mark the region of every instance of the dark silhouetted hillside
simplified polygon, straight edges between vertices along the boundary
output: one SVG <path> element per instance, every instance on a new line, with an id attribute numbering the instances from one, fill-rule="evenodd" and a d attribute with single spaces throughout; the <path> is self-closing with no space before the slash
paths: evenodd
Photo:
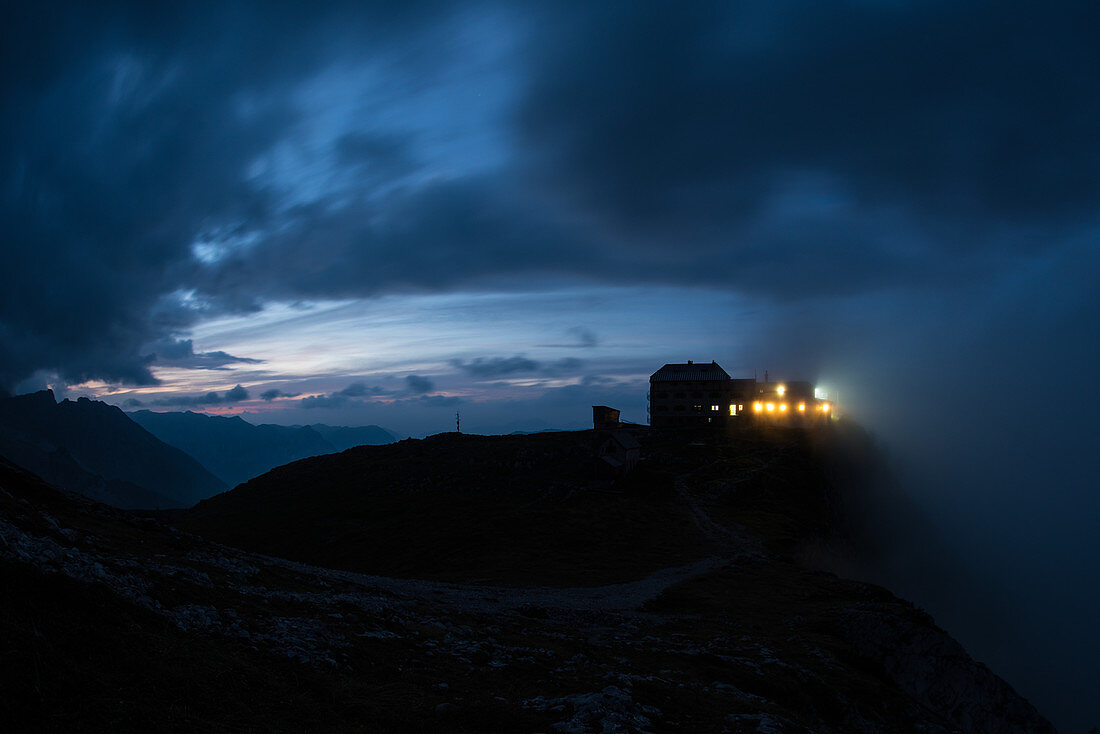
<path id="1" fill-rule="evenodd" d="M 839 578 L 798 563 L 801 546 L 824 542 L 837 529 L 836 490 L 821 467 L 821 450 L 845 450 L 845 440 L 780 431 L 735 437 L 643 436 L 646 468 L 611 494 L 592 492 L 587 483 L 588 433 L 508 437 L 443 436 L 299 461 L 204 504 L 193 517 L 258 523 L 261 540 L 291 512 L 301 512 L 294 552 L 321 543 L 319 554 L 339 558 L 339 544 L 359 544 L 348 564 L 387 566 L 421 574 L 471 578 L 481 569 L 511 585 L 462 584 L 361 575 L 252 554 L 54 488 L 0 459 L 0 690 L 0 718 L 10 731 L 113 731 L 752 732 L 955 732 L 1052 734 L 1053 728 L 1006 683 L 974 659 L 926 614 L 880 587 Z M 577 588 L 600 578 L 637 578 L 632 582 Z M 417 512 L 436 504 L 421 529 Z M 540 578 L 571 588 L 539 586 Z"/>
<path id="2" fill-rule="evenodd" d="M 161 441 L 129 418 L 117 407 L 85 398 L 57 403 L 51 390 L 0 400 L 0 454 L 62 486 L 125 507 L 186 506 L 224 490 L 226 485 L 183 451 Z"/>
<path id="3" fill-rule="evenodd" d="M 337 568 L 430 578 L 503 580 L 514 583 L 592 584 L 639 577 L 665 565 L 687 562 L 706 555 L 705 543 L 696 535 L 690 513 L 676 498 L 668 476 L 643 498 L 589 491 L 592 458 L 590 433 L 569 432 L 526 436 L 479 436 L 449 433 L 382 446 L 364 446 L 283 466 L 200 505 L 185 519 L 186 528 L 250 549 Z"/>

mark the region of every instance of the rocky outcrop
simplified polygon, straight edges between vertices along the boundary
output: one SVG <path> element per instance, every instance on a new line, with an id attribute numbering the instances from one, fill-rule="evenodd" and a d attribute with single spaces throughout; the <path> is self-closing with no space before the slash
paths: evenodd
<path id="1" fill-rule="evenodd" d="M 1031 705 L 984 665 L 972 659 L 958 642 L 934 624 L 931 618 L 915 610 L 908 614 L 899 614 L 896 606 L 863 605 L 846 611 L 841 618 L 846 640 L 862 655 L 877 663 L 901 690 L 963 731 L 979 734 L 1024 734 L 1036 732 L 1055 734 L 1055 730 Z"/>

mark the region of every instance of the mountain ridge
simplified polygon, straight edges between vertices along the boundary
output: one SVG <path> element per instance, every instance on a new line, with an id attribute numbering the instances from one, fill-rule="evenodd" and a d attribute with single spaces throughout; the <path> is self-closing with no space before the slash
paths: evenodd
<path id="1" fill-rule="evenodd" d="M 28 469 L 58 483 L 126 507 L 186 506 L 224 490 L 225 485 L 187 453 L 159 439 L 132 420 L 116 406 L 86 398 L 57 402 L 52 391 L 45 391 L 0 399 L 0 453 Z"/>
<path id="2" fill-rule="evenodd" d="M 390 433 L 376 426 L 352 427 L 333 427 L 322 424 L 285 426 L 272 424 L 254 424 L 238 416 L 215 416 L 192 412 L 159 412 L 140 410 L 128 414 L 130 418 L 164 442 L 179 448 L 195 458 L 231 488 L 278 466 L 309 457 L 338 452 L 361 443 L 384 443 L 394 440 Z"/>

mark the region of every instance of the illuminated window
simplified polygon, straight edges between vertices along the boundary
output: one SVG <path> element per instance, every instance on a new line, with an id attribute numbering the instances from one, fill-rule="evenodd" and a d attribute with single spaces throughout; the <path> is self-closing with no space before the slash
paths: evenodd
<path id="1" fill-rule="evenodd" d="M 737 414 L 737 406 L 733 404 L 729 404 L 729 415 L 732 416 L 736 416 Z"/>
<path id="2" fill-rule="evenodd" d="M 739 404 L 737 407 L 738 412 L 739 411 L 743 411 L 744 409 L 743 404 Z"/>
<path id="3" fill-rule="evenodd" d="M 710 411 L 716 412 L 720 410 L 720 406 L 718 405 L 711 405 L 710 409 L 712 410 Z"/>
<path id="4" fill-rule="evenodd" d="M 693 405 L 693 410 L 697 412 L 702 412 L 704 406 L 700 405 Z"/>

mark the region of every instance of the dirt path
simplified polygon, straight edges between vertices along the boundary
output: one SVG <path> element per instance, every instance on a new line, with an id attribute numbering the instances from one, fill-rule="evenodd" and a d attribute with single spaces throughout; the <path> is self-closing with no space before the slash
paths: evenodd
<path id="1" fill-rule="evenodd" d="M 640 580 L 596 587 L 559 588 L 543 587 L 518 588 L 385 577 L 317 567 L 268 556 L 259 556 L 265 563 L 331 581 L 341 581 L 372 589 L 380 589 L 400 596 L 447 604 L 467 612 L 488 613 L 524 607 L 542 607 L 562 610 L 591 611 L 636 610 L 672 585 L 717 569 L 731 562 L 732 558 L 713 556 L 682 566 L 662 569 Z"/>

